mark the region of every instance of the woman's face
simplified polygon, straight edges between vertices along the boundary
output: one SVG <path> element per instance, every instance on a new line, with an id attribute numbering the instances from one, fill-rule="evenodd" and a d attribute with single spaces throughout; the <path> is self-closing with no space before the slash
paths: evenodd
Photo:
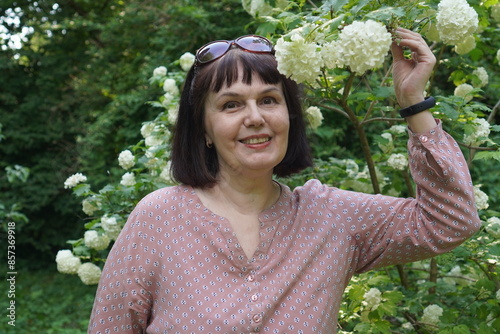
<path id="1" fill-rule="evenodd" d="M 257 177 L 272 174 L 273 169 L 285 156 L 288 142 L 289 118 L 286 102 L 281 84 L 265 84 L 255 74 L 250 85 L 243 83 L 240 75 L 239 79 L 229 87 L 225 86 L 218 92 L 209 92 L 205 104 L 205 135 L 207 142 L 213 144 L 218 156 L 220 172 L 230 175 L 240 175 L 250 177 Z M 240 67 L 239 74 L 244 73 Z"/>

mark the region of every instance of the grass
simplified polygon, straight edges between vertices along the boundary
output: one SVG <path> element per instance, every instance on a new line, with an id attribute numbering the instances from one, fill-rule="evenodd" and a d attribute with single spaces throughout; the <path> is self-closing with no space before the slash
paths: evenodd
<path id="1" fill-rule="evenodd" d="M 1 286 L 0 310 L 2 310 L 0 319 L 0 333 L 24 333 L 28 334 L 35 333 L 58 334 L 82 334 L 87 333 L 87 327 L 97 286 L 85 286 L 76 275 L 63 275 L 54 270 L 22 271 L 17 272 L 15 288 L 15 299 L 16 312 L 15 327 L 8 324 L 9 320 L 7 308 L 11 299 L 8 295 L 9 287 L 6 277 L 2 279 Z"/>

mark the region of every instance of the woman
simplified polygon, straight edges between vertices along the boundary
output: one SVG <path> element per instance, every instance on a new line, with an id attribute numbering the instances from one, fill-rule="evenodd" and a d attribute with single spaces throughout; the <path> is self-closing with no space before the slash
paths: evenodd
<path id="1" fill-rule="evenodd" d="M 273 175 L 286 176 L 309 166 L 311 162 L 296 84 L 278 73 L 270 42 L 259 36 L 243 37 L 231 42 L 218 41 L 207 44 L 198 51 L 196 61 L 188 75 L 182 97 L 172 150 L 172 173 L 181 185 L 158 190 L 145 197 L 134 210 L 109 255 L 100 282 L 89 327 L 89 333 L 249 333 L 257 332 L 288 333 L 335 333 L 337 315 L 344 289 L 354 274 L 380 267 L 428 258 L 453 249 L 477 231 L 481 225 L 474 204 L 472 184 L 466 164 L 458 146 L 426 109 L 432 106 L 432 100 L 425 100 L 422 92 L 436 62 L 433 54 L 419 34 L 403 29 L 397 29 L 402 40 L 392 46 L 395 91 L 410 129 L 409 149 L 412 174 L 418 187 L 416 200 L 350 192 L 326 186 L 314 179 L 293 190 L 273 180 Z M 412 60 L 403 57 L 403 46 L 413 51 Z"/>

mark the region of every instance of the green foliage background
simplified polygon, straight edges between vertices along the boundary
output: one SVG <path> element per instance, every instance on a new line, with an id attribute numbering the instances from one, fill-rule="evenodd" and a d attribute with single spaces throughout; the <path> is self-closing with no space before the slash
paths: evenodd
<path id="1" fill-rule="evenodd" d="M 123 170 L 117 167 L 116 158 L 122 150 L 141 140 L 139 130 L 143 122 L 155 119 L 160 111 L 145 101 L 157 100 L 162 93 L 161 87 L 147 82 L 154 68 L 174 63 L 185 51 L 194 52 L 198 46 L 215 39 L 229 39 L 248 33 L 279 35 L 299 24 L 301 11 L 319 15 L 314 6 L 336 8 L 342 4 L 370 11 L 381 6 L 381 1 L 295 1 L 296 6 L 279 18 L 263 17 L 252 18 L 243 10 L 240 0 L 98 1 L 79 0 L 59 1 L 0 1 L 0 16 L 8 17 L 16 8 L 19 24 L 5 19 L 2 23 L 10 34 L 20 33 L 23 26 L 31 28 L 21 49 L 2 48 L 0 52 L 0 224 L 0 243 L 5 244 L 4 222 L 16 221 L 16 256 L 19 278 L 17 286 L 18 318 L 16 333 L 84 333 L 96 287 L 83 286 L 77 277 L 57 274 L 54 260 L 57 250 L 70 247 L 65 240 L 81 238 L 87 219 L 81 211 L 81 202 L 62 186 L 68 175 L 80 172 L 88 176 L 92 189 L 100 189 L 109 183 L 116 183 Z M 489 254 L 479 252 L 488 241 L 483 237 L 470 241 L 467 246 L 439 259 L 440 268 L 449 270 L 456 264 L 464 265 L 464 274 L 475 272 L 468 260 L 476 261 L 488 276 L 476 280 L 473 285 L 461 284 L 452 289 L 444 284 L 427 282 L 426 289 L 437 289 L 439 294 L 433 297 L 411 287 L 397 290 L 398 270 L 393 268 L 360 276 L 349 291 L 343 309 L 351 311 L 340 320 L 345 329 L 360 320 L 353 315 L 361 314 L 363 294 L 371 286 L 383 287 L 387 307 L 400 304 L 404 292 L 408 314 L 417 314 L 423 307 L 415 302 L 439 302 L 452 304 L 444 317 L 452 325 L 461 315 L 456 310 L 461 309 L 482 318 L 496 306 L 490 296 L 499 288 L 498 267 L 489 267 L 481 261 L 491 255 L 500 256 L 498 246 L 492 247 Z M 337 159 L 364 161 L 359 142 L 352 139 L 354 129 L 349 121 L 328 110 L 324 110 L 324 126 L 310 136 L 318 164 L 304 173 L 286 181 L 291 187 L 302 184 L 307 178 L 316 177 L 335 186 L 347 186 L 341 182 L 346 176 Z M 433 92 L 440 96 L 451 96 L 456 83 L 465 81 L 470 70 L 465 64 L 490 68 L 490 83 L 475 100 L 491 109 L 499 100 L 500 78 L 494 52 L 500 47 L 499 28 L 482 21 L 485 29 L 475 51 L 458 58 L 449 47 L 442 46 L 438 54 L 445 64 L 435 72 Z M 500 199 L 500 174 L 495 160 L 480 160 L 472 163 L 473 178 L 490 197 L 490 215 L 498 215 Z M 361 333 L 389 332 L 388 325 L 401 323 L 393 309 L 382 309 L 376 314 L 364 314 L 373 321 L 364 322 L 356 329 Z M 500 327 L 476 328 L 472 324 L 466 329 L 456 326 L 444 333 L 497 333 Z M 367 129 L 369 140 L 376 148 L 380 133 L 391 124 L 372 123 Z M 425 268 L 414 266 L 407 268 L 413 282 L 426 279 Z M 10 179 L 5 169 L 17 165 L 28 168 L 29 172 Z M 484 10 L 484 1 L 470 0 L 477 11 Z M 405 182 L 399 175 L 390 175 L 393 183 Z M 449 132 L 460 131 L 448 123 L 444 125 Z M 398 5 L 399 1 L 383 1 L 385 6 Z M 1 321 L 0 331 L 13 330 Z M 6 263 L 2 245 L 0 259 Z M 318 102 L 313 96 L 308 103 Z M 0 309 L 6 305 L 1 298 Z M 436 5 L 437 0 L 425 1 Z"/>

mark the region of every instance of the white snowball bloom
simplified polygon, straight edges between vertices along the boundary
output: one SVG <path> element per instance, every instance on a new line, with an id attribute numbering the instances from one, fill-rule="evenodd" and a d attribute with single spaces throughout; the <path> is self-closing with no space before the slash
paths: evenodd
<path id="1" fill-rule="evenodd" d="M 500 23 L 500 3 L 497 3 L 491 7 L 491 16 L 495 21 Z"/>
<path id="2" fill-rule="evenodd" d="M 167 108 L 169 108 L 172 103 L 174 102 L 175 98 L 176 97 L 172 94 L 168 92 L 163 95 L 162 105 Z"/>
<path id="3" fill-rule="evenodd" d="M 79 183 L 88 181 L 87 180 L 87 177 L 81 173 L 77 173 L 73 175 L 69 177 L 68 177 L 64 183 L 64 187 L 65 189 L 69 189 L 74 187 L 78 185 Z"/>
<path id="4" fill-rule="evenodd" d="M 465 84 L 461 84 L 455 88 L 454 93 L 455 96 L 458 96 L 464 98 L 465 102 L 469 102 L 473 97 L 473 95 L 469 93 L 473 90 L 473 87 L 471 85 L 467 84 L 463 83 Z"/>
<path id="5" fill-rule="evenodd" d="M 91 285 L 98 284 L 101 274 L 101 268 L 96 265 L 90 262 L 87 262 L 82 264 L 79 268 L 77 273 L 82 282 L 87 285 Z"/>
<path id="6" fill-rule="evenodd" d="M 173 181 L 171 177 L 171 161 L 168 161 L 166 165 L 162 170 L 159 176 L 160 178 L 169 183 L 172 183 Z"/>
<path id="7" fill-rule="evenodd" d="M 456 45 L 455 46 L 455 52 L 460 55 L 463 55 L 468 53 L 473 50 L 476 46 L 476 42 L 474 36 L 472 35 L 468 35 L 470 36 L 465 37 L 465 39 Z"/>
<path id="8" fill-rule="evenodd" d="M 101 226 L 106 233 L 106 235 L 110 237 L 112 240 L 116 240 L 116 239 L 121 231 L 121 227 L 118 223 L 116 217 L 109 217 L 105 214 L 101 219 Z"/>
<path id="9" fill-rule="evenodd" d="M 440 315 L 441 317 L 443 313 L 443 309 L 437 305 L 433 304 L 426 307 L 423 312 L 423 317 L 422 315 L 421 321 L 425 323 L 437 325 L 439 322 Z"/>
<path id="10" fill-rule="evenodd" d="M 124 186 L 133 186 L 137 183 L 136 182 L 134 174 L 135 173 L 127 172 L 122 177 L 120 184 L 121 184 Z"/>
<path id="11" fill-rule="evenodd" d="M 158 136 L 152 135 L 145 138 L 145 142 L 146 146 L 150 147 L 162 145 L 164 141 L 163 138 L 162 138 Z"/>
<path id="12" fill-rule="evenodd" d="M 488 121 L 482 118 L 477 118 L 472 122 L 474 123 L 472 133 L 468 134 L 464 134 L 464 143 L 468 145 L 476 146 L 480 145 L 486 141 L 490 133 L 490 125 Z"/>
<path id="13" fill-rule="evenodd" d="M 389 128 L 389 132 L 396 135 L 405 134 L 407 131 L 407 126 L 403 125 L 394 125 Z"/>
<path id="14" fill-rule="evenodd" d="M 478 67 L 478 68 L 474 70 L 472 74 L 477 76 L 479 78 L 480 82 L 480 84 L 476 87 L 481 88 L 487 85 L 489 81 L 489 77 L 487 72 L 485 68 L 483 67 Z"/>
<path id="15" fill-rule="evenodd" d="M 170 93 L 171 95 L 175 96 L 179 95 L 179 89 L 174 79 L 169 78 L 165 80 L 163 85 L 163 89 L 166 93 Z"/>
<path id="16" fill-rule="evenodd" d="M 182 69 L 182 70 L 186 72 L 190 70 L 195 61 L 195 55 L 189 52 L 185 52 L 180 58 L 180 65 Z"/>
<path id="17" fill-rule="evenodd" d="M 259 16 L 267 16 L 271 15 L 273 11 L 273 7 L 263 0 L 242 0 L 242 5 L 245 11 L 254 17 Z M 288 2 L 287 0 L 278 0 L 274 3 L 276 4 L 276 8 L 283 9 L 287 6 Z"/>
<path id="18" fill-rule="evenodd" d="M 408 166 L 408 161 L 406 156 L 402 154 L 397 153 L 395 154 L 391 154 L 387 161 L 388 165 L 394 169 L 399 170 L 405 170 Z"/>
<path id="19" fill-rule="evenodd" d="M 358 75 L 362 75 L 368 70 L 379 68 L 383 64 L 392 44 L 392 37 L 383 24 L 372 20 L 364 22 L 356 21 L 346 27 L 342 30 L 336 43 L 336 50 L 338 57 L 338 67 L 348 66 L 352 71 Z"/>
<path id="20" fill-rule="evenodd" d="M 57 270 L 62 273 L 67 274 L 77 274 L 78 269 L 81 265 L 81 261 L 79 257 L 74 256 L 71 250 L 59 250 L 56 256 Z"/>
<path id="21" fill-rule="evenodd" d="M 98 200 L 93 196 L 91 197 L 85 198 L 82 202 L 82 211 L 90 217 L 93 213 L 101 208 L 101 204 L 99 200 Z"/>
<path id="22" fill-rule="evenodd" d="M 388 141 L 387 143 L 383 143 L 379 142 L 378 145 L 382 152 L 387 153 L 388 153 L 394 149 L 393 138 L 392 134 L 390 133 L 384 132 L 386 133 L 382 133 L 381 136 L 382 137 Z"/>
<path id="23" fill-rule="evenodd" d="M 119 155 L 118 160 L 119 164 L 123 169 L 127 170 L 131 168 L 135 165 L 135 158 L 131 151 L 129 150 L 123 150 Z"/>
<path id="24" fill-rule="evenodd" d="M 312 107 L 307 108 L 305 113 L 310 125 L 312 129 L 316 129 L 322 124 L 323 116 L 320 109 L 319 108 L 315 106 L 310 106 Z"/>
<path id="25" fill-rule="evenodd" d="M 319 46 L 313 42 L 307 42 L 300 33 L 300 28 L 291 32 L 291 41 L 286 41 L 282 36 L 277 42 L 275 46 L 276 56 L 279 72 L 299 83 L 305 82 L 307 81 L 312 82 L 320 75 L 323 62 L 319 50 Z"/>
<path id="26" fill-rule="evenodd" d="M 487 224 L 485 228 L 488 233 L 495 238 L 500 238 L 500 218 L 496 217 L 489 217 L 491 218 L 487 219 Z"/>
<path id="27" fill-rule="evenodd" d="M 474 195 L 477 209 L 480 210 L 486 209 L 489 207 L 488 200 L 488 195 L 481 190 L 480 189 L 481 185 L 474 185 Z"/>
<path id="28" fill-rule="evenodd" d="M 109 237 L 105 234 L 100 235 L 97 231 L 93 230 L 89 230 L 84 233 L 84 242 L 87 247 L 97 250 L 103 250 L 107 248 L 110 242 L 110 241 Z"/>
<path id="29" fill-rule="evenodd" d="M 140 130 L 142 136 L 145 138 L 149 137 L 155 129 L 155 124 L 152 122 L 147 122 L 143 124 Z"/>
<path id="30" fill-rule="evenodd" d="M 375 288 L 372 288 L 364 294 L 364 298 L 363 303 L 369 310 L 376 310 L 382 301 L 382 295 L 379 289 Z"/>
<path id="31" fill-rule="evenodd" d="M 170 124 L 175 124 L 177 120 L 178 116 L 179 109 L 179 105 L 178 104 L 174 104 L 176 105 L 172 106 L 168 109 L 168 113 L 167 117 Z"/>
<path id="32" fill-rule="evenodd" d="M 477 12 L 468 4 L 466 0 L 442 0 L 438 5 L 438 11 L 436 16 L 437 26 L 441 39 L 445 44 L 454 45 L 461 43 L 466 37 L 473 34 L 478 27 L 479 20 Z"/>
<path id="33" fill-rule="evenodd" d="M 164 66 L 160 66 L 156 68 L 155 68 L 153 72 L 153 76 L 161 77 L 166 75 L 167 73 L 167 68 Z"/>
<path id="34" fill-rule="evenodd" d="M 358 175 L 359 171 L 359 166 L 354 160 L 350 159 L 346 159 L 345 162 L 346 171 L 348 176 L 352 178 L 354 178 Z"/>
<path id="35" fill-rule="evenodd" d="M 498 63 L 500 64 L 500 48 L 497 52 L 496 57 Z"/>

